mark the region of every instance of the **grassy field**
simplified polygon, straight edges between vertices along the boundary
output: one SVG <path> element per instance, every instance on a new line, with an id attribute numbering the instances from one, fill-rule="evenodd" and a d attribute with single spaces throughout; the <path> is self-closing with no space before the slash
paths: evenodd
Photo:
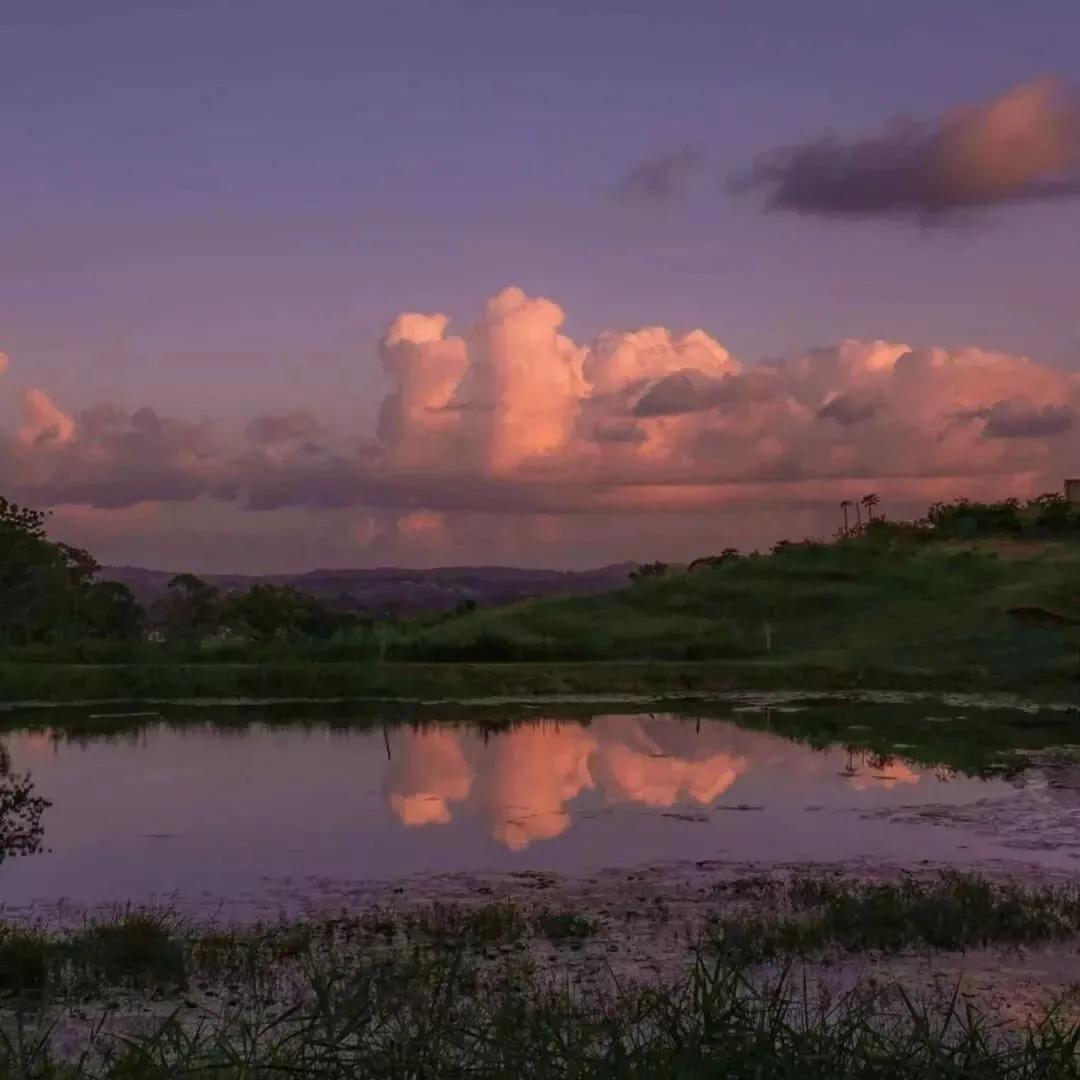
<path id="1" fill-rule="evenodd" d="M 1080 545 L 1071 542 L 997 541 L 911 545 L 861 542 L 789 547 L 767 556 L 739 558 L 717 565 L 636 582 L 609 594 L 579 598 L 550 599 L 379 626 L 334 641 L 176 650 L 149 646 L 53 646 L 11 651 L 0 657 L 0 701 L 212 697 L 446 697 L 588 692 L 662 693 L 740 688 L 837 688 L 867 686 L 904 689 L 1005 690 L 1042 698 L 1074 698 L 1080 663 Z"/>

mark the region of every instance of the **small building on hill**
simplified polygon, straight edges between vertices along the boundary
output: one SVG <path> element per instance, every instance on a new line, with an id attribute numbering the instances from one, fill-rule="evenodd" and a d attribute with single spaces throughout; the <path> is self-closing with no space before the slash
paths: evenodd
<path id="1" fill-rule="evenodd" d="M 1064 493 L 1069 502 L 1075 505 L 1080 505 L 1080 478 L 1067 478 L 1064 483 Z"/>

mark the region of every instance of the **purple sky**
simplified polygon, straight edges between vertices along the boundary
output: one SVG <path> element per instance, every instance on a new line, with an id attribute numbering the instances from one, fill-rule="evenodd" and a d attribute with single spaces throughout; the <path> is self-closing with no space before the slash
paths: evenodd
<path id="1" fill-rule="evenodd" d="M 20 393 L 38 386 L 71 415 L 103 402 L 239 429 L 254 415 L 309 411 L 346 442 L 372 438 L 387 385 L 377 351 L 384 329 L 400 311 L 446 312 L 456 333 L 478 319 L 486 299 L 508 284 L 556 301 L 567 313 L 563 331 L 580 344 L 602 332 L 658 324 L 682 334 L 699 326 L 745 363 L 854 338 L 952 346 L 970 344 L 1072 370 L 1080 365 L 1080 200 L 1015 203 L 935 228 L 892 219 L 839 220 L 765 210 L 759 193 L 731 194 L 723 179 L 778 146 L 877 131 L 895 114 L 934 118 L 956 104 L 981 102 L 1040 75 L 1076 82 L 1080 8 L 1071 0 L 910 0 L 906 3 L 785 0 L 391 0 L 41 0 L 0 10 L 4 65 L 0 120 L 6 143 L 0 199 L 0 348 L 12 362 L 0 381 L 0 429 L 18 427 Z M 668 545 L 648 522 L 610 519 L 567 541 L 536 542 L 528 526 L 486 546 L 480 521 L 462 522 L 441 547 L 415 548 L 364 510 L 254 512 L 202 501 L 143 510 L 64 510 L 56 520 L 106 559 L 213 569 L 298 568 L 318 563 L 473 561 L 576 563 L 694 553 L 689 541 Z M 653 202 L 613 197 L 612 190 L 641 160 L 689 147 L 702 163 L 688 172 L 685 197 Z M 817 522 L 812 512 L 779 525 L 767 510 L 743 541 Z M 194 533 L 187 549 L 175 537 L 179 522 Z"/>

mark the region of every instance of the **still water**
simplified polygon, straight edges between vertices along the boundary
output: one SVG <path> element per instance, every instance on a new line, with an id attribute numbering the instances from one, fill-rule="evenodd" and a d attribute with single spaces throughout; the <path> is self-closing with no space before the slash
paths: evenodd
<path id="1" fill-rule="evenodd" d="M 1047 865 L 1077 865 L 1059 851 L 1018 851 L 983 820 L 985 808 L 1008 808 L 1032 786 L 1030 781 L 975 778 L 905 760 L 902 753 L 885 759 L 837 746 L 822 749 L 731 721 L 666 714 L 601 714 L 576 720 L 551 713 L 494 733 L 460 722 L 365 727 L 148 723 L 126 734 L 77 738 L 42 727 L 0 735 L 10 774 L 30 772 L 37 792 L 52 803 L 43 815 L 42 853 L 0 861 L 0 904 L 12 911 L 66 904 L 89 907 L 120 901 L 163 902 L 194 908 L 223 904 L 266 911 L 341 885 L 442 873 L 541 870 L 580 875 L 606 868 L 689 860 L 766 864 L 868 860 L 910 864 L 924 860 L 964 865 L 1022 857 Z"/>

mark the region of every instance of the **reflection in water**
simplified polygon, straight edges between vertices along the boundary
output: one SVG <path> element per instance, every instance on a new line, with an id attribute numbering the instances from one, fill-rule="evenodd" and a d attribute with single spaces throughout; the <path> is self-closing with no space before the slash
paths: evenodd
<path id="1" fill-rule="evenodd" d="M 47 816 L 47 851 L 30 859 L 6 859 L 0 866 L 0 899 L 5 913 L 50 904 L 166 903 L 210 915 L 224 903 L 260 918 L 350 903 L 374 882 L 388 883 L 415 875 L 535 871 L 588 875 L 605 868 L 706 861 L 771 865 L 849 860 L 934 861 L 972 867 L 987 859 L 1015 858 L 1015 849 L 981 830 L 977 814 L 942 819 L 942 808 L 1019 804 L 1014 781 L 967 777 L 837 745 L 813 744 L 724 720 L 661 714 L 594 715 L 586 720 L 541 718 L 479 727 L 446 711 L 414 726 L 333 725 L 254 722 L 240 726 L 231 711 L 198 723 L 162 722 L 119 733 L 13 730 L 2 739 L 12 758 L 0 762 L 2 854 L 41 848 L 41 793 L 57 803 Z M 1080 839 L 1071 847 L 1025 855 L 1058 869 L 1073 866 Z M 874 708 L 844 714 L 874 728 Z"/>
<path id="2" fill-rule="evenodd" d="M 448 730 L 405 731 L 399 753 L 393 757 L 385 779 L 384 788 L 392 811 L 405 826 L 416 826 L 450 823 L 451 818 L 450 803 L 463 801 L 469 794 L 473 779 L 472 769 L 465 758 L 456 735 Z"/>
<path id="3" fill-rule="evenodd" d="M 438 728 L 401 733 L 383 787 L 390 809 L 404 826 L 447 824 L 454 818 L 453 804 L 463 805 L 489 818 L 491 835 L 508 849 L 520 851 L 536 840 L 555 838 L 571 825 L 570 803 L 585 791 L 597 791 L 605 805 L 635 804 L 651 808 L 669 808 L 682 803 L 708 808 L 749 771 L 784 766 L 787 771 L 804 775 L 836 770 L 831 760 L 781 738 L 719 724 L 697 731 L 674 715 L 622 716 L 596 716 L 588 726 L 542 722 L 501 734 L 488 744 L 467 730 Z M 853 790 L 889 789 L 918 783 L 922 774 L 901 762 L 851 754 L 844 774 Z"/>
<path id="4" fill-rule="evenodd" d="M 518 729 L 498 739 L 484 773 L 485 784 L 481 805 L 492 817 L 494 837 L 511 850 L 522 850 L 533 840 L 553 838 L 563 833 L 572 823 L 565 804 L 595 784 L 590 771 L 590 758 L 596 749 L 596 740 L 587 729 L 576 726 L 553 728 L 536 726 Z"/>
<path id="5" fill-rule="evenodd" d="M 37 795 L 29 775 L 11 774 L 7 749 L 0 745 L 0 864 L 9 856 L 34 854 L 41 850 L 43 841 L 43 827 L 41 821 L 42 813 L 51 803 Z"/>
<path id="6" fill-rule="evenodd" d="M 875 787 L 880 787 L 890 790 L 901 785 L 915 785 L 921 780 L 921 774 L 899 761 L 891 761 L 877 765 L 870 761 L 870 771 L 857 773 L 851 776 L 849 782 L 854 789 L 860 791 Z"/>

